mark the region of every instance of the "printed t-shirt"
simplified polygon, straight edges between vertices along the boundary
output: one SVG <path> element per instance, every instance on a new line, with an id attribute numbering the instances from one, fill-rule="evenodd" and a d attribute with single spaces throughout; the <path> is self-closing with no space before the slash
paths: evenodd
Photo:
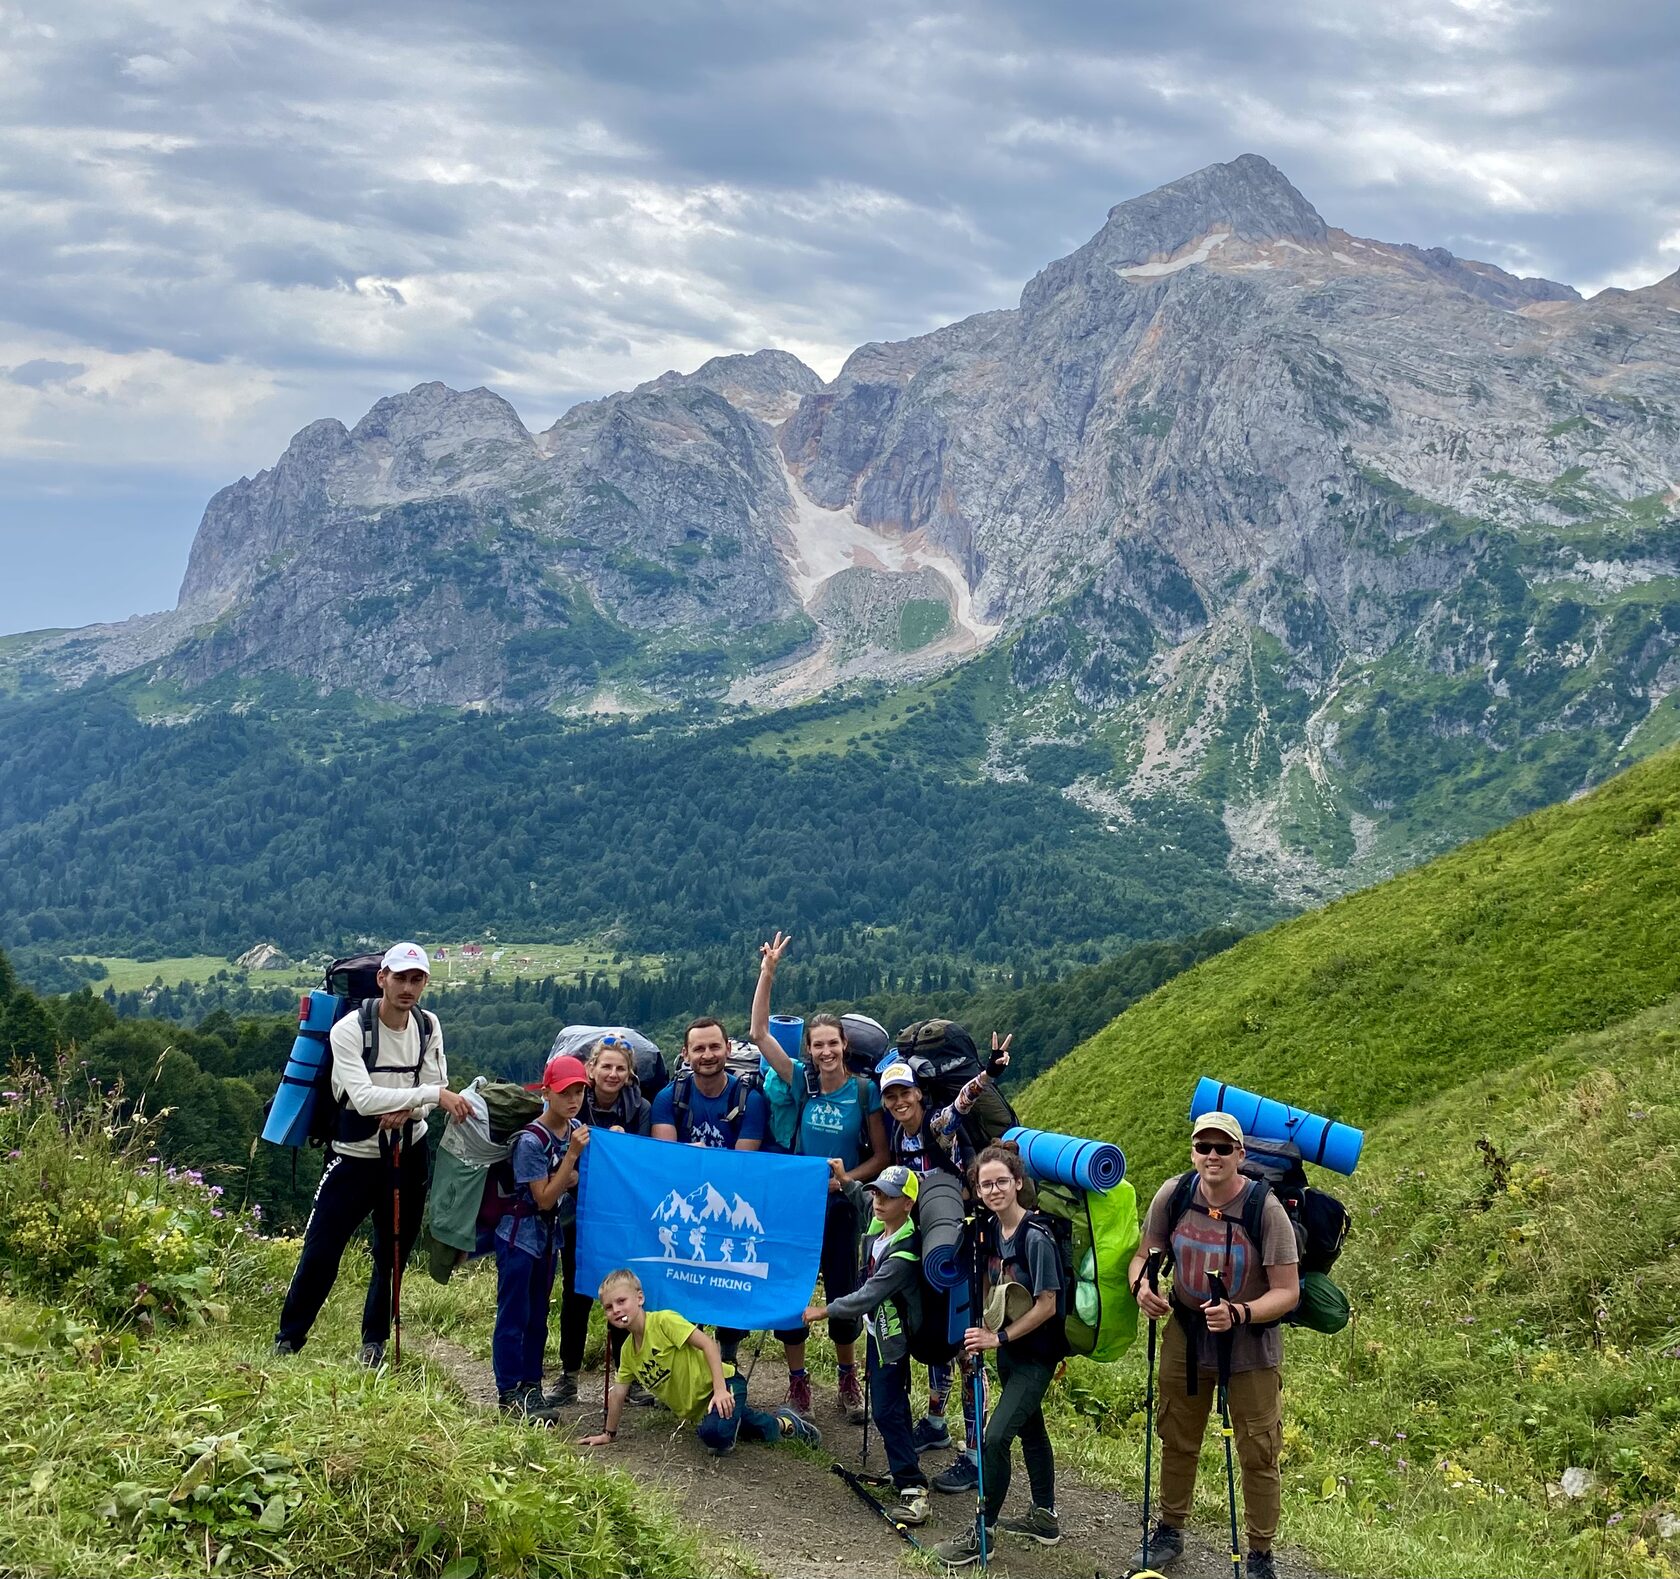
<path id="1" fill-rule="evenodd" d="M 644 1335 L 640 1344 L 627 1334 L 619 1362 L 620 1377 L 627 1375 L 652 1393 L 675 1414 L 697 1424 L 709 1410 L 712 1391 L 711 1372 L 705 1355 L 686 1341 L 696 1326 L 674 1311 L 646 1311 Z M 734 1367 L 726 1361 L 721 1367 L 726 1380 L 734 1374 Z"/>
<path id="2" fill-rule="evenodd" d="M 572 1128 L 577 1128 L 577 1120 L 571 1120 L 567 1135 L 553 1135 L 540 1121 L 519 1131 L 510 1150 L 510 1166 L 515 1183 L 516 1211 L 504 1215 L 497 1224 L 497 1239 L 540 1259 L 557 1251 L 563 1234 L 554 1221 L 561 1202 L 551 1211 L 542 1213 L 530 1191 L 531 1183 L 545 1181 L 564 1158 Z M 539 1140 L 532 1130 L 541 1130 L 546 1139 Z"/>
<path id="3" fill-rule="evenodd" d="M 872 1080 L 850 1077 L 836 1092 L 820 1092 L 804 1097 L 795 1149 L 802 1155 L 838 1158 L 848 1170 L 858 1166 L 868 1153 L 868 1115 L 882 1111 L 879 1091 Z M 792 1089 L 802 1093 L 806 1090 L 807 1072 L 805 1062 L 794 1059 Z M 859 1100 L 860 1086 L 865 1094 L 861 1107 Z"/>
<path id="4" fill-rule="evenodd" d="M 730 1074 L 722 1092 L 715 1097 L 707 1097 L 690 1078 L 687 1133 L 678 1128 L 678 1142 L 711 1149 L 733 1149 L 743 1140 L 762 1140 L 767 1130 L 768 1112 L 762 1093 L 756 1090 L 749 1091 L 740 1117 L 732 1126 L 724 1121 L 734 1099 L 738 1078 Z M 650 1125 L 666 1124 L 676 1126 L 675 1081 L 654 1098 Z"/>
<path id="5" fill-rule="evenodd" d="M 1199 1180 L 1191 1202 L 1171 1235 L 1174 1269 L 1173 1298 L 1185 1307 L 1198 1308 L 1213 1298 L 1209 1272 L 1219 1272 L 1233 1301 L 1253 1303 L 1269 1290 L 1266 1267 L 1298 1263 L 1299 1251 L 1294 1230 L 1280 1202 L 1271 1195 L 1263 1212 L 1263 1243 L 1257 1256 L 1241 1226 L 1246 1190 L 1254 1188 L 1253 1181 L 1214 1218 L 1207 1214 Z M 1277 1368 L 1282 1362 L 1282 1330 L 1275 1325 L 1258 1331 L 1243 1328 L 1233 1330 L 1232 1372 Z M 1144 1241 L 1165 1241 L 1167 1214 L 1178 1178 L 1164 1182 L 1151 1203 L 1144 1226 Z M 1201 1331 L 1197 1360 L 1202 1370 L 1217 1370 L 1217 1337 Z"/>

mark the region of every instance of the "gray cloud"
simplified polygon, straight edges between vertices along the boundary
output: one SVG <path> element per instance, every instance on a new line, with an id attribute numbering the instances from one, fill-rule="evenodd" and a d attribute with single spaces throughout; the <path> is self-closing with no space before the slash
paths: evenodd
<path id="1" fill-rule="evenodd" d="M 489 8 L 413 0 L 397 23 L 384 0 L 63 0 L 48 30 L 0 10 L 9 96 L 0 141 L 0 362 L 14 367 L 0 401 L 0 455 L 244 471 L 269 462 L 300 423 L 327 412 L 353 421 L 375 396 L 429 377 L 499 388 L 537 426 L 571 402 L 730 350 L 782 343 L 829 371 L 859 341 L 902 336 L 1012 300 L 1036 269 L 1087 239 L 1112 204 L 1207 163 L 1254 149 L 1278 163 L 1333 224 L 1386 239 L 1437 245 L 1585 287 L 1647 282 L 1680 266 L 1680 115 L 1673 98 L 1680 20 L 1667 0 L 1367 0 L 1117 7 L 1109 0 L 928 4 L 627 0 L 610 9 L 510 0 Z M 27 373 L 52 363 L 79 368 L 74 382 Z"/>

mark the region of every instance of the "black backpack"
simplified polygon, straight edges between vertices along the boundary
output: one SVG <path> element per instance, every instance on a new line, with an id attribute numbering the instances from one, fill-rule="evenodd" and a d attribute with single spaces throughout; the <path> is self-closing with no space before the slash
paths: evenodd
<path id="1" fill-rule="evenodd" d="M 917 1262 L 917 1282 L 895 1302 L 905 1331 L 908 1353 L 912 1359 L 924 1365 L 943 1366 L 950 1362 L 960 1344 L 950 1337 L 951 1320 L 950 1301 L 953 1290 L 934 1286 L 922 1270 L 922 1250 L 920 1230 L 916 1227 L 906 1247 Z"/>
<path id="2" fill-rule="evenodd" d="M 895 1052 L 910 1068 L 931 1110 L 951 1103 L 969 1081 L 985 1072 L 986 1067 L 970 1034 L 957 1022 L 932 1018 L 906 1026 L 898 1035 Z M 996 1141 L 1019 1122 L 1011 1106 L 992 1082 L 985 1084 L 969 1113 L 961 1117 L 961 1125 L 971 1150 L 977 1152 Z"/>
<path id="3" fill-rule="evenodd" d="M 1286 1142 L 1265 1142 L 1266 1149 L 1247 1150 L 1241 1171 L 1251 1182 L 1239 1224 L 1258 1254 L 1264 1238 L 1263 1217 L 1267 1197 L 1276 1195 L 1296 1235 L 1303 1291 L 1310 1277 L 1329 1283 L 1328 1274 L 1340 1255 L 1352 1219 L 1338 1198 L 1308 1185 L 1299 1150 Z M 1191 1210 L 1198 1175 L 1192 1169 L 1180 1177 L 1168 1207 L 1166 1235 L 1170 1249 L 1172 1232 L 1187 1210 Z M 1319 1302 L 1303 1299 L 1295 1310 L 1281 1319 L 1291 1325 L 1308 1325 L 1302 1318 L 1306 1311 L 1322 1308 Z M 1337 1331 L 1346 1319 L 1344 1297 L 1340 1323 L 1329 1327 L 1313 1323 L 1314 1330 Z"/>
<path id="4" fill-rule="evenodd" d="M 1044 1363 L 1054 1365 L 1071 1352 L 1066 1329 L 1069 1296 L 1075 1285 L 1076 1270 L 1072 1221 L 1067 1217 L 1032 1209 L 1027 1213 L 1014 1239 L 1014 1251 L 1003 1263 L 1004 1268 L 1015 1273 L 1013 1280 L 1031 1291 L 1031 1275 L 1027 1255 L 1027 1237 L 1030 1232 L 1047 1235 L 1057 1252 L 1060 1275 L 1056 1316 L 1022 1338 L 1018 1346 L 1022 1354 Z M 999 1255 L 1001 1234 L 995 1218 L 990 1225 L 988 1247 L 991 1254 Z"/>
<path id="5" fill-rule="evenodd" d="M 333 961 L 325 971 L 325 989 L 337 999 L 333 1024 L 353 1013 L 359 1018 L 364 1066 L 373 1071 L 377 1055 L 376 1017 L 381 994 L 376 977 L 382 961 L 379 955 L 361 955 Z M 329 1049 L 314 1073 L 315 1096 L 311 1105 L 308 1140 L 317 1145 L 366 1140 L 378 1133 L 379 1119 L 359 1114 L 333 1093 L 331 1082 L 333 1060 Z M 436 1020 L 427 1010 L 415 1008 L 419 1031 L 418 1062 L 413 1066 L 387 1066 L 397 1071 L 417 1079 L 436 1030 Z"/>

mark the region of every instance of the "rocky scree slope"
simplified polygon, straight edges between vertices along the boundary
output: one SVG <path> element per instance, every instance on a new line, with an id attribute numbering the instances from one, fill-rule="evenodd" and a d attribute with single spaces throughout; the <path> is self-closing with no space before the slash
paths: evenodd
<path id="1" fill-rule="evenodd" d="M 1579 787 L 1672 737 L 1680 599 L 1680 277 L 1583 301 L 1569 287 L 1333 229 L 1266 160 L 1247 154 L 1115 207 L 1093 239 L 1031 280 L 1016 307 L 854 353 L 831 384 L 782 351 L 726 357 L 575 409 L 537 436 L 494 394 L 428 385 L 378 404 L 355 428 L 314 423 L 273 469 L 222 491 L 208 508 L 175 612 L 40 640 L 19 661 L 70 679 L 148 664 L 189 683 L 223 672 L 275 669 L 416 704 L 604 707 L 623 690 L 789 701 L 864 675 L 916 675 L 1008 636 L 1008 689 L 994 767 L 1046 741 L 1098 739 L 1114 763 L 1066 787 L 1116 817 L 1162 793 L 1219 807 L 1236 864 L 1300 899 L 1348 884 Z"/>

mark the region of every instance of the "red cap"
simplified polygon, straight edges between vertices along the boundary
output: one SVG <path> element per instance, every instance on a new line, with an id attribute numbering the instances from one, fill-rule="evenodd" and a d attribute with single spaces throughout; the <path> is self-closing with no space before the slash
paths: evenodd
<path id="1" fill-rule="evenodd" d="M 556 1054 L 547 1061 L 542 1080 L 526 1089 L 537 1090 L 563 1091 L 576 1084 L 587 1084 L 588 1078 L 586 1069 L 582 1061 L 570 1054 Z"/>

